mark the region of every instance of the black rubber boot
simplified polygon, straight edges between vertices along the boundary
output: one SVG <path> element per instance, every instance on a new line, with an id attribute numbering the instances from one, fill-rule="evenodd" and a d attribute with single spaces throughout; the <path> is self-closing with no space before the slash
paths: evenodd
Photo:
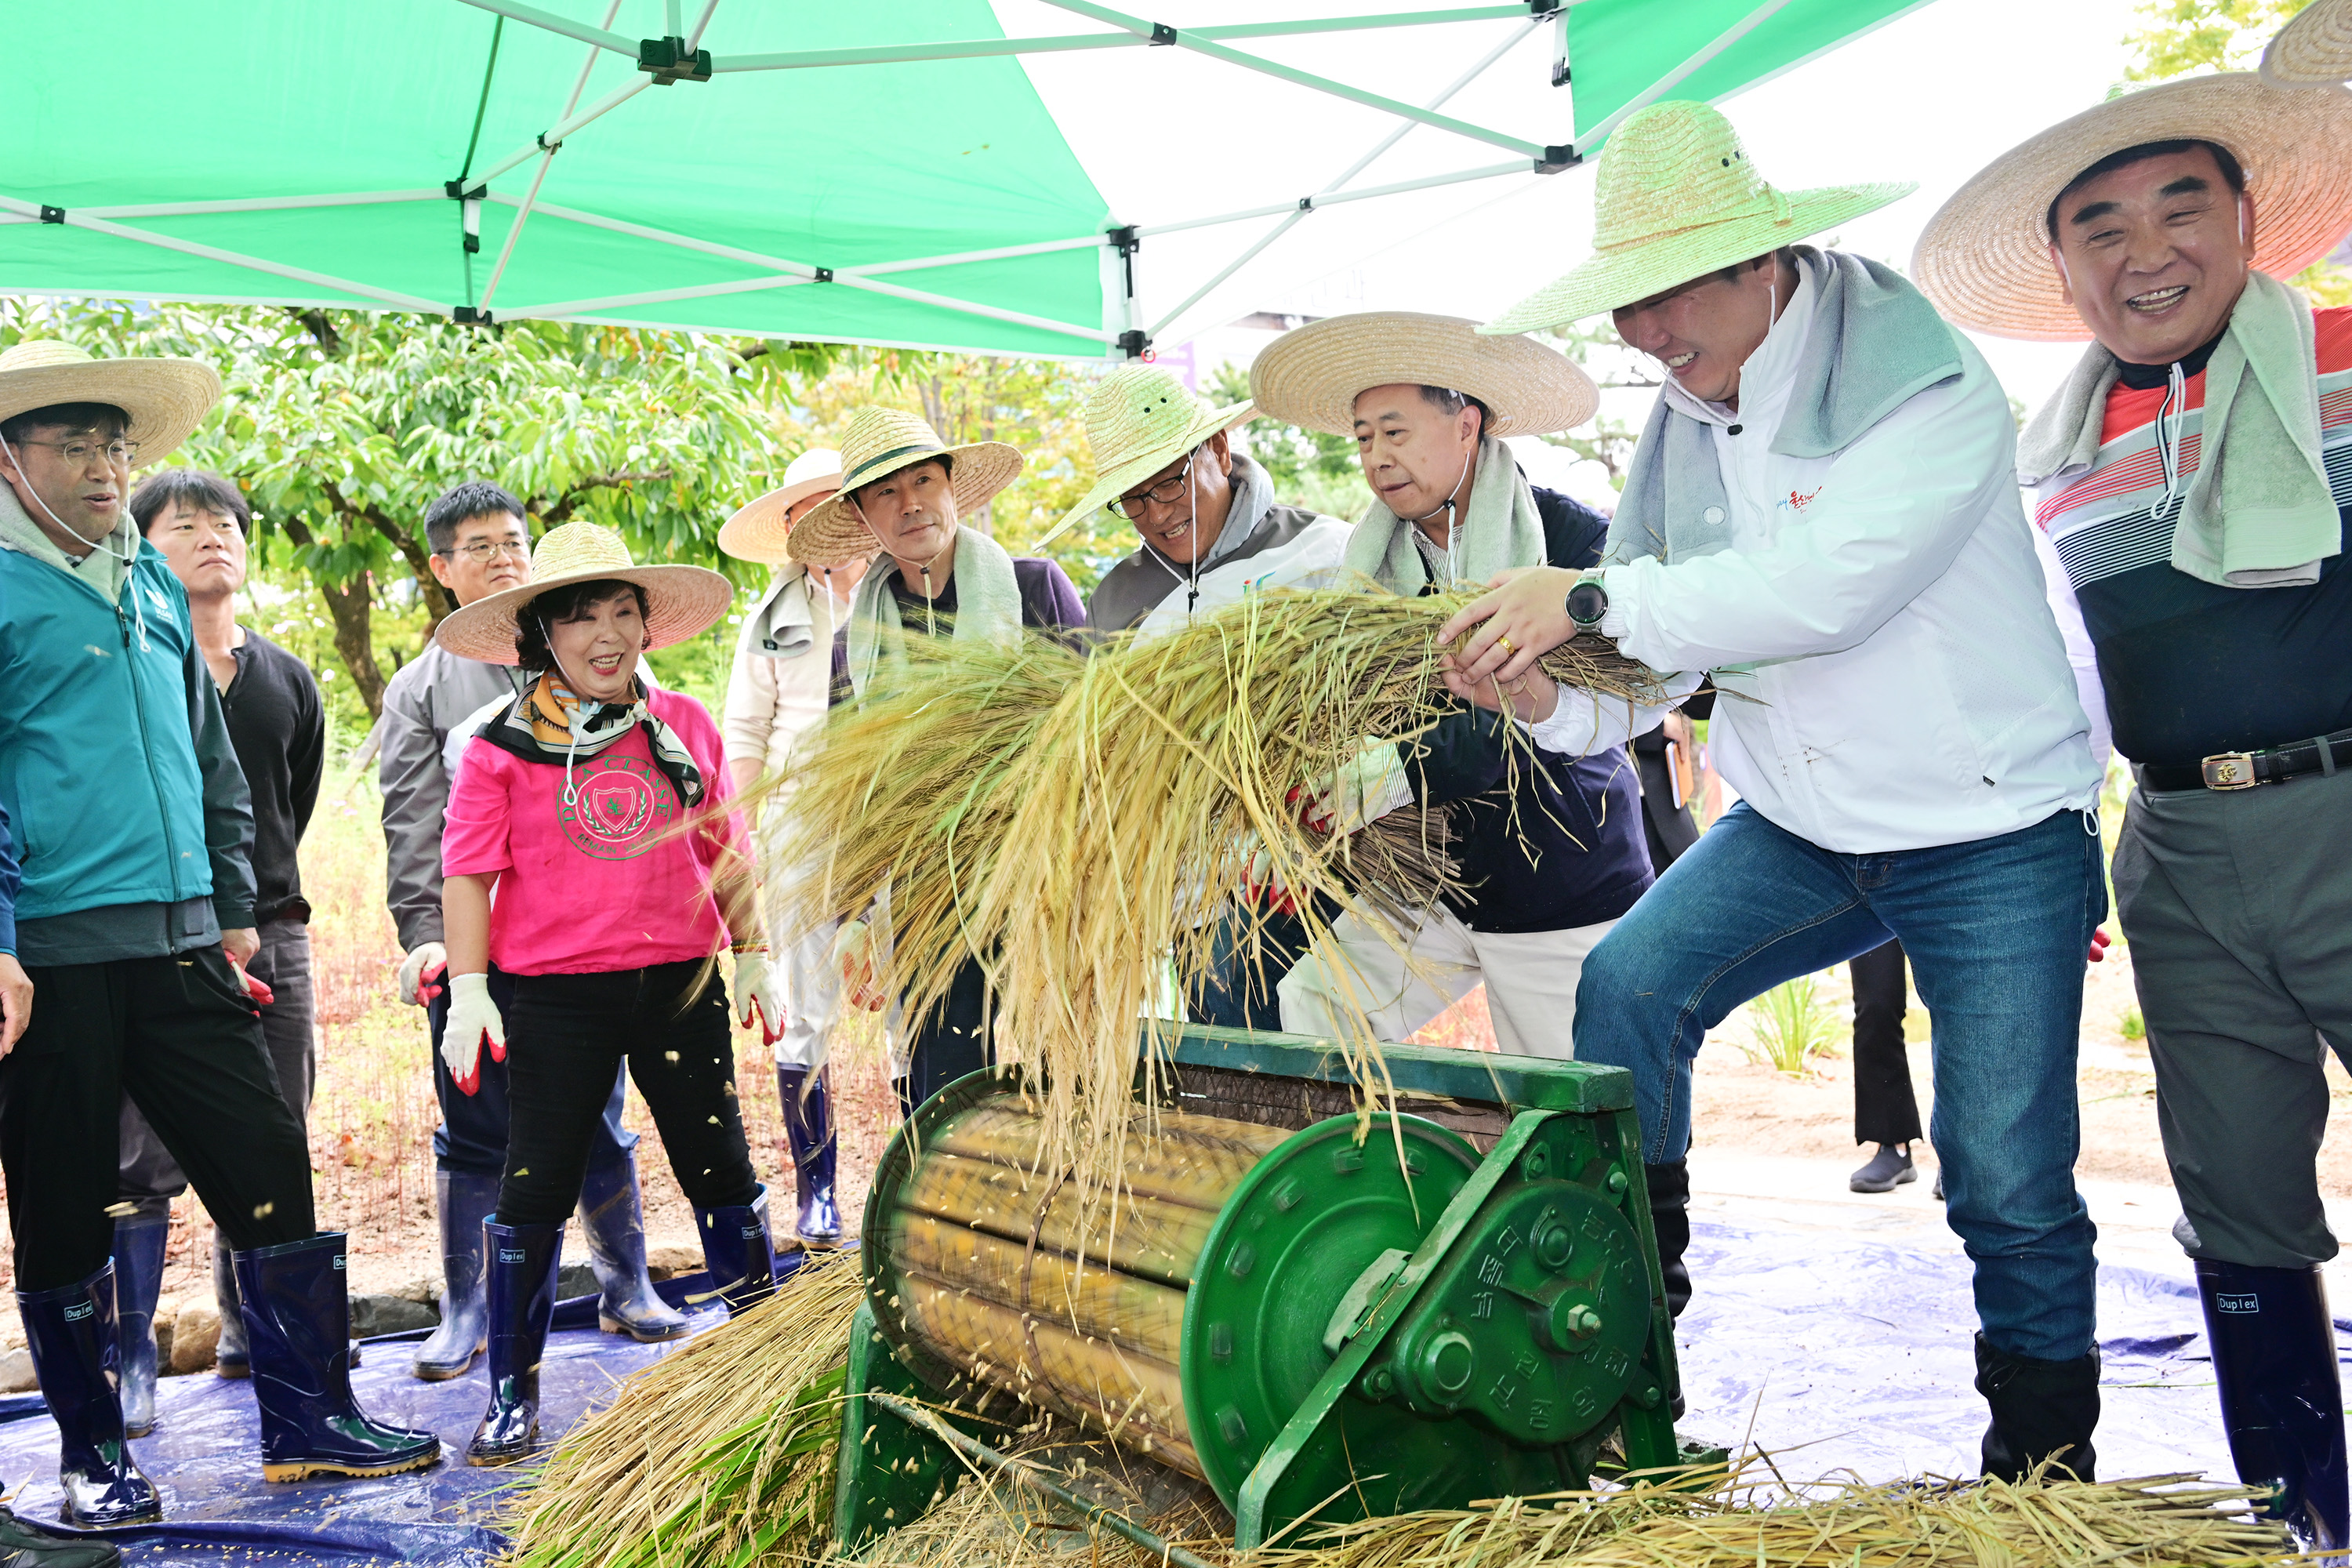
<path id="1" fill-rule="evenodd" d="M 829 1102 L 829 1076 L 822 1068 L 813 1074 L 808 1068 L 779 1064 L 777 1071 L 782 1112 L 794 1166 L 798 1208 L 795 1229 L 802 1247 L 814 1251 L 838 1248 L 843 1229 L 835 1197 L 836 1137 Z"/>
<path id="2" fill-rule="evenodd" d="M 125 1435 L 135 1438 L 154 1431 L 157 1358 L 153 1320 L 160 1295 L 170 1223 L 168 1209 L 160 1214 L 139 1213 L 115 1222 L 112 1252 L 115 1273 L 117 1334 L 120 1350 L 119 1384 Z"/>
<path id="3" fill-rule="evenodd" d="M 696 1212 L 706 1260 L 715 1289 L 723 1300 L 731 1318 L 772 1297 L 775 1289 L 775 1263 L 768 1220 L 768 1191 L 763 1185 L 753 1205 Z"/>
<path id="4" fill-rule="evenodd" d="M 316 1476 L 374 1478 L 430 1468 L 441 1458 L 440 1442 L 435 1434 L 376 1422 L 357 1406 L 350 1388 L 350 1313 L 344 1235 L 331 1232 L 235 1254 L 242 1315 L 246 1324 L 261 1435 L 264 1479 L 289 1482 Z"/>
<path id="5" fill-rule="evenodd" d="M 2068 1362 L 2045 1361 L 2000 1351 L 1979 1332 L 1975 1339 L 1978 1371 L 1975 1386 L 1990 1405 L 1991 1420 L 1982 1444 L 1983 1475 L 2012 1481 L 2022 1479 L 2045 1458 L 2053 1458 L 2050 1478 L 2095 1480 L 2095 1453 L 2092 1439 L 2100 1412 L 2098 1351 Z"/>
<path id="6" fill-rule="evenodd" d="M 0 1507 L 0 1568 L 119 1568 L 121 1561 L 120 1550 L 100 1539 L 67 1538 L 47 1534 L 24 1522 L 5 1507 Z"/>
<path id="7" fill-rule="evenodd" d="M 250 1377 L 250 1360 L 235 1270 L 234 1255 L 225 1237 L 215 1231 L 213 1245 L 213 1276 L 220 1325 L 215 1352 L 215 1374 L 223 1379 L 242 1380 Z"/>
<path id="8" fill-rule="evenodd" d="M 441 1322 L 414 1354 L 413 1374 L 424 1381 L 446 1381 L 463 1375 L 485 1344 L 488 1319 L 485 1295 L 484 1223 L 495 1208 L 500 1182 L 499 1175 L 442 1170 L 436 1173 L 436 1193 L 444 1268 L 444 1289 L 440 1304 Z"/>
<path id="9" fill-rule="evenodd" d="M 1652 1222 L 1656 1239 L 1666 1299 L 1671 1315 L 1679 1319 L 1692 1297 L 1692 1285 L 1684 1257 L 1691 1238 L 1688 1214 L 1689 1184 L 1687 1161 L 1644 1166 Z"/>
<path id="10" fill-rule="evenodd" d="M 555 1303 L 563 1228 L 561 1224 L 509 1227 L 493 1217 L 485 1226 L 489 1247 L 488 1365 L 491 1387 L 490 1401 L 467 1449 L 468 1464 L 499 1467 L 528 1457 L 539 1438 L 540 1365 Z"/>
<path id="11" fill-rule="evenodd" d="M 586 1171 L 577 1211 L 600 1289 L 598 1319 L 603 1332 L 628 1335 L 639 1342 L 658 1342 L 684 1337 L 689 1331 L 686 1318 L 661 1300 L 649 1276 L 635 1154 L 625 1151 L 619 1161 Z"/>
<path id="12" fill-rule="evenodd" d="M 2278 1495 L 2266 1516 L 2284 1521 L 2304 1552 L 2337 1551 L 2352 1543 L 2352 1502 L 2347 1502 L 2346 1429 L 2335 1336 L 2320 1268 L 2262 1268 L 2200 1258 L 2194 1262 L 2228 1440 L 2238 1474 L 2248 1486 L 2275 1486 Z"/>
<path id="13" fill-rule="evenodd" d="M 97 1529 L 147 1522 L 162 1518 L 160 1500 L 129 1451 L 116 1382 L 119 1351 L 113 1267 L 110 1258 L 99 1271 L 69 1286 L 16 1295 L 38 1384 L 59 1432 L 59 1483 L 64 1493 L 63 1521 L 78 1529 Z"/>

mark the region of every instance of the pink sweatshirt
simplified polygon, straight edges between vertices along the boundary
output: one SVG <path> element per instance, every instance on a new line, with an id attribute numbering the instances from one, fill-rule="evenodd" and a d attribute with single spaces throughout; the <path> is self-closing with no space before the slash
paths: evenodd
<path id="1" fill-rule="evenodd" d="M 448 805 L 443 847 L 444 875 L 498 875 L 489 935 L 489 959 L 502 972 L 523 974 L 604 973 L 705 958 L 728 939 L 709 884 L 710 869 L 728 847 L 743 847 L 743 825 L 729 806 L 732 794 L 719 731 L 701 704 L 683 694 L 656 689 L 648 705 L 686 746 L 705 783 L 702 831 L 675 833 L 686 815 L 670 779 L 656 766 L 642 725 L 572 768 L 575 805 L 564 805 L 565 767 L 528 762 L 478 737 L 467 743 Z"/>

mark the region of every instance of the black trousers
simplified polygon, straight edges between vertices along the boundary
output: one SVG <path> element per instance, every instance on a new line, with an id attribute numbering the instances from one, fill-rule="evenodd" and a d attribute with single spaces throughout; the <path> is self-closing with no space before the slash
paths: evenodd
<path id="1" fill-rule="evenodd" d="M 968 957 L 959 965 L 945 999 L 927 1016 L 909 1041 L 908 1076 L 897 1083 L 902 1113 L 908 1115 L 950 1082 L 992 1065 L 995 1058 L 992 1044 L 993 1019 L 983 971 L 978 960 Z"/>
<path id="2" fill-rule="evenodd" d="M 426 1007 L 436 1096 L 442 1119 L 433 1136 L 436 1169 L 499 1178 L 506 1168 L 509 1114 L 507 1065 L 484 1053 L 478 1062 L 477 1092 L 469 1096 L 457 1087 L 440 1053 L 449 1001 L 446 987 Z M 625 1098 L 624 1069 L 616 1066 L 602 1120 L 593 1134 L 588 1167 L 604 1168 L 630 1157 L 638 1136 L 625 1128 L 623 1119 Z M 511 1019 L 515 980 L 493 965 L 488 970 L 488 990 L 502 1016 Z"/>
<path id="3" fill-rule="evenodd" d="M 1906 960 L 1899 942 L 1890 942 L 1849 962 L 1854 997 L 1853 1052 L 1857 1143 L 1908 1143 L 1921 1136 L 1920 1118 L 1908 1068 L 1904 1027 L 1906 1006 Z"/>
<path id="4" fill-rule="evenodd" d="M 258 1015 L 238 988 L 219 945 L 180 954 L 82 965 L 27 966 L 35 994 L 30 1026 L 0 1067 L 0 1168 L 5 1168 L 17 1289 L 34 1291 L 67 1286 L 97 1271 L 110 1256 L 119 1180 L 121 1106 L 127 1094 L 194 1188 L 231 1247 L 241 1250 L 307 1238 L 315 1230 L 308 1142 L 302 1125 L 280 1094 Z"/>
<path id="5" fill-rule="evenodd" d="M 625 972 L 515 976 L 513 1009 L 507 1015 L 509 1121 L 505 1169 L 496 1214 L 500 1223 L 518 1226 L 559 1224 L 573 1212 L 617 1069 L 624 1061 L 656 1121 L 674 1174 L 697 1210 L 751 1205 L 760 1193 L 738 1110 L 728 1000 L 717 973 L 699 962 L 682 962 Z"/>

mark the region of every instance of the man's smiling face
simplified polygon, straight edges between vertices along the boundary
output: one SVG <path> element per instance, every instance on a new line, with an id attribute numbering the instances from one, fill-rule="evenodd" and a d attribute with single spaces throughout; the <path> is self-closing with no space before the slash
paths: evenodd
<path id="1" fill-rule="evenodd" d="M 2160 365 L 2179 359 L 2220 333 L 2243 288 L 2255 245 L 2252 199 L 2235 194 L 2210 150 L 2200 145 L 2140 159 L 2096 176 L 2064 193 L 2055 205 L 2055 238 L 2050 247 L 2068 302 L 2102 345 L 2126 363 Z"/>

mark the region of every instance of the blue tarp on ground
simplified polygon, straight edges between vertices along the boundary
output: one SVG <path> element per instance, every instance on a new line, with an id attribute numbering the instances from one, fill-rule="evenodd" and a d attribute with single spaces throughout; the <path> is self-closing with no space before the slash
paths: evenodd
<path id="1" fill-rule="evenodd" d="M 1791 1481 L 1848 1469 L 1871 1481 L 1926 1474 L 1973 1476 L 1984 1408 L 1973 1391 L 1972 1308 L 1967 1259 L 1828 1237 L 1698 1223 L 1690 1256 L 1698 1292 L 1680 1328 L 1689 1436 L 1765 1447 Z M 502 1490 L 526 1472 L 469 1468 L 458 1458 L 488 1397 L 482 1367 L 449 1383 L 424 1384 L 408 1375 L 409 1345 L 374 1342 L 353 1378 L 365 1406 L 384 1419 L 438 1431 L 452 1452 L 434 1471 L 373 1481 L 271 1486 L 260 1480 L 251 1385 L 203 1375 L 163 1380 L 158 1433 L 133 1445 L 170 1510 L 166 1524 L 118 1534 L 132 1564 L 267 1567 L 300 1563 L 487 1565 L 506 1544 L 492 1526 Z M 2188 1279 L 2115 1267 L 2102 1270 L 2099 1304 L 2106 1410 L 2097 1437 L 2101 1474 L 2116 1477 L 2188 1470 L 2230 1476 L 2193 1288 Z M 542 1370 L 543 1431 L 559 1436 L 622 1378 L 667 1352 L 594 1331 L 593 1326 L 552 1334 Z M 29 1520 L 56 1518 L 55 1431 L 44 1415 L 0 1426 L 0 1476 L 16 1484 L 16 1507 Z M 714 1306 L 692 1314 L 698 1331 L 722 1321 Z"/>

